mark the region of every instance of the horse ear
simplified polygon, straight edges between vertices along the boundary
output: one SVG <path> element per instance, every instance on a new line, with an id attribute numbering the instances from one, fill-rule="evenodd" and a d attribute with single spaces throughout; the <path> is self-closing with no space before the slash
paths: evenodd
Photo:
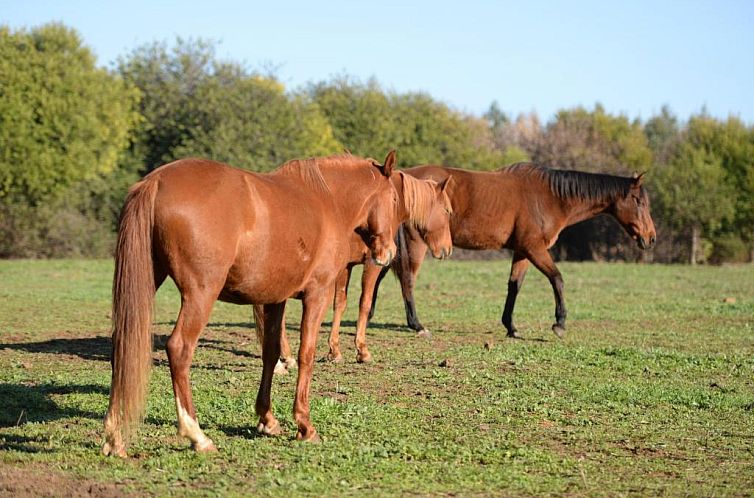
<path id="1" fill-rule="evenodd" d="M 634 171 L 633 178 L 634 178 L 633 185 L 635 187 L 641 187 L 646 171 L 639 174 L 635 173 Z"/>
<path id="2" fill-rule="evenodd" d="M 352 155 L 351 151 L 347 148 L 343 148 L 344 154 L 351 156 Z"/>
<path id="3" fill-rule="evenodd" d="M 385 159 L 384 163 L 382 167 L 382 172 L 384 176 L 390 177 L 395 166 L 396 160 L 396 150 L 391 150 L 387 155 Z"/>
<path id="4" fill-rule="evenodd" d="M 439 184 L 441 193 L 442 192 L 446 192 L 447 189 L 451 182 L 453 178 L 452 175 L 451 175 L 446 178 Z"/>

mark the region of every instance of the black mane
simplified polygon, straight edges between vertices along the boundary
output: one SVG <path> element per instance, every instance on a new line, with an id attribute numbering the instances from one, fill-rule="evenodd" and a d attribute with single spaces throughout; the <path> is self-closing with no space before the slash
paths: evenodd
<path id="1" fill-rule="evenodd" d="M 549 184 L 550 189 L 553 194 L 563 199 L 602 200 L 611 200 L 626 197 L 633 182 L 633 178 L 606 174 L 590 173 L 572 170 L 563 170 L 553 169 L 529 163 L 517 163 L 501 170 L 503 172 L 525 176 L 529 175 L 534 176 Z"/>

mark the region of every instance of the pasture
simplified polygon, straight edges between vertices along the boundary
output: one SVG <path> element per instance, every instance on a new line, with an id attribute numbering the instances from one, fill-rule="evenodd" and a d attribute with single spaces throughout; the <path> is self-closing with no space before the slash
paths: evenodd
<path id="1" fill-rule="evenodd" d="M 286 433 L 277 439 L 257 436 L 254 407 L 261 371 L 260 349 L 253 334 L 251 308 L 217 303 L 197 349 L 191 373 L 199 422 L 220 449 L 218 454 L 197 455 L 175 434 L 176 414 L 164 346 L 177 314 L 180 299 L 170 280 L 157 293 L 155 349 L 147 417 L 131 446 L 129 459 L 105 458 L 99 452 L 110 381 L 109 332 L 111 261 L 0 261 L 0 495 L 120 496 L 124 494 L 257 496 L 326 495 L 488 495 L 493 496 L 750 495 L 754 489 L 754 265 L 710 267 L 616 264 L 560 264 L 566 287 L 569 329 L 562 341 L 551 333 L 553 302 L 550 286 L 541 274 L 531 270 L 517 301 L 516 322 L 524 340 L 506 339 L 500 320 L 510 262 L 427 261 L 421 272 L 415 294 L 420 317 L 433 334 L 431 339 L 418 339 L 406 329 L 399 287 L 391 276 L 382 283 L 376 314 L 367 335 L 374 362 L 357 365 L 352 345 L 360 271 L 355 271 L 341 338 L 344 363 L 316 363 L 312 387 L 312 420 L 322 436 L 322 444 L 296 443 L 291 410 L 296 374 L 274 378 L 272 405 Z M 287 315 L 292 347 L 296 348 L 300 303 L 293 301 Z M 318 341 L 317 358 L 327 353 L 328 316 Z"/>

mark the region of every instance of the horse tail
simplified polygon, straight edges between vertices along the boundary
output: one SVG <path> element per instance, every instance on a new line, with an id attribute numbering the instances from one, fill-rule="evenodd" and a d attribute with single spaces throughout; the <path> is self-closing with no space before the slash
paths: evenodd
<path id="1" fill-rule="evenodd" d="M 253 313 L 255 324 L 255 330 L 258 342 L 263 349 L 264 345 L 264 318 L 263 305 L 258 305 L 254 304 L 253 307 Z"/>
<path id="2" fill-rule="evenodd" d="M 109 417 L 113 416 L 123 435 L 127 440 L 133 428 L 141 422 L 144 416 L 149 377 L 152 363 L 152 335 L 151 330 L 154 296 L 156 292 L 153 253 L 154 203 L 158 187 L 157 178 L 148 178 L 136 184 L 130 189 L 121 214 L 115 254 L 115 267 L 113 284 L 112 325 L 112 378 Z"/>

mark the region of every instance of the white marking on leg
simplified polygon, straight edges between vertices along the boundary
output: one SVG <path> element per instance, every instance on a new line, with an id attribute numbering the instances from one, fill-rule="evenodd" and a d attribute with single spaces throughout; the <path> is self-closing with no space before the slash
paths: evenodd
<path id="1" fill-rule="evenodd" d="M 179 399 L 176 396 L 176 405 L 178 416 L 178 434 L 188 438 L 192 441 L 194 448 L 198 451 L 214 450 L 214 443 L 202 431 L 197 421 L 193 419 L 183 407 Z"/>

